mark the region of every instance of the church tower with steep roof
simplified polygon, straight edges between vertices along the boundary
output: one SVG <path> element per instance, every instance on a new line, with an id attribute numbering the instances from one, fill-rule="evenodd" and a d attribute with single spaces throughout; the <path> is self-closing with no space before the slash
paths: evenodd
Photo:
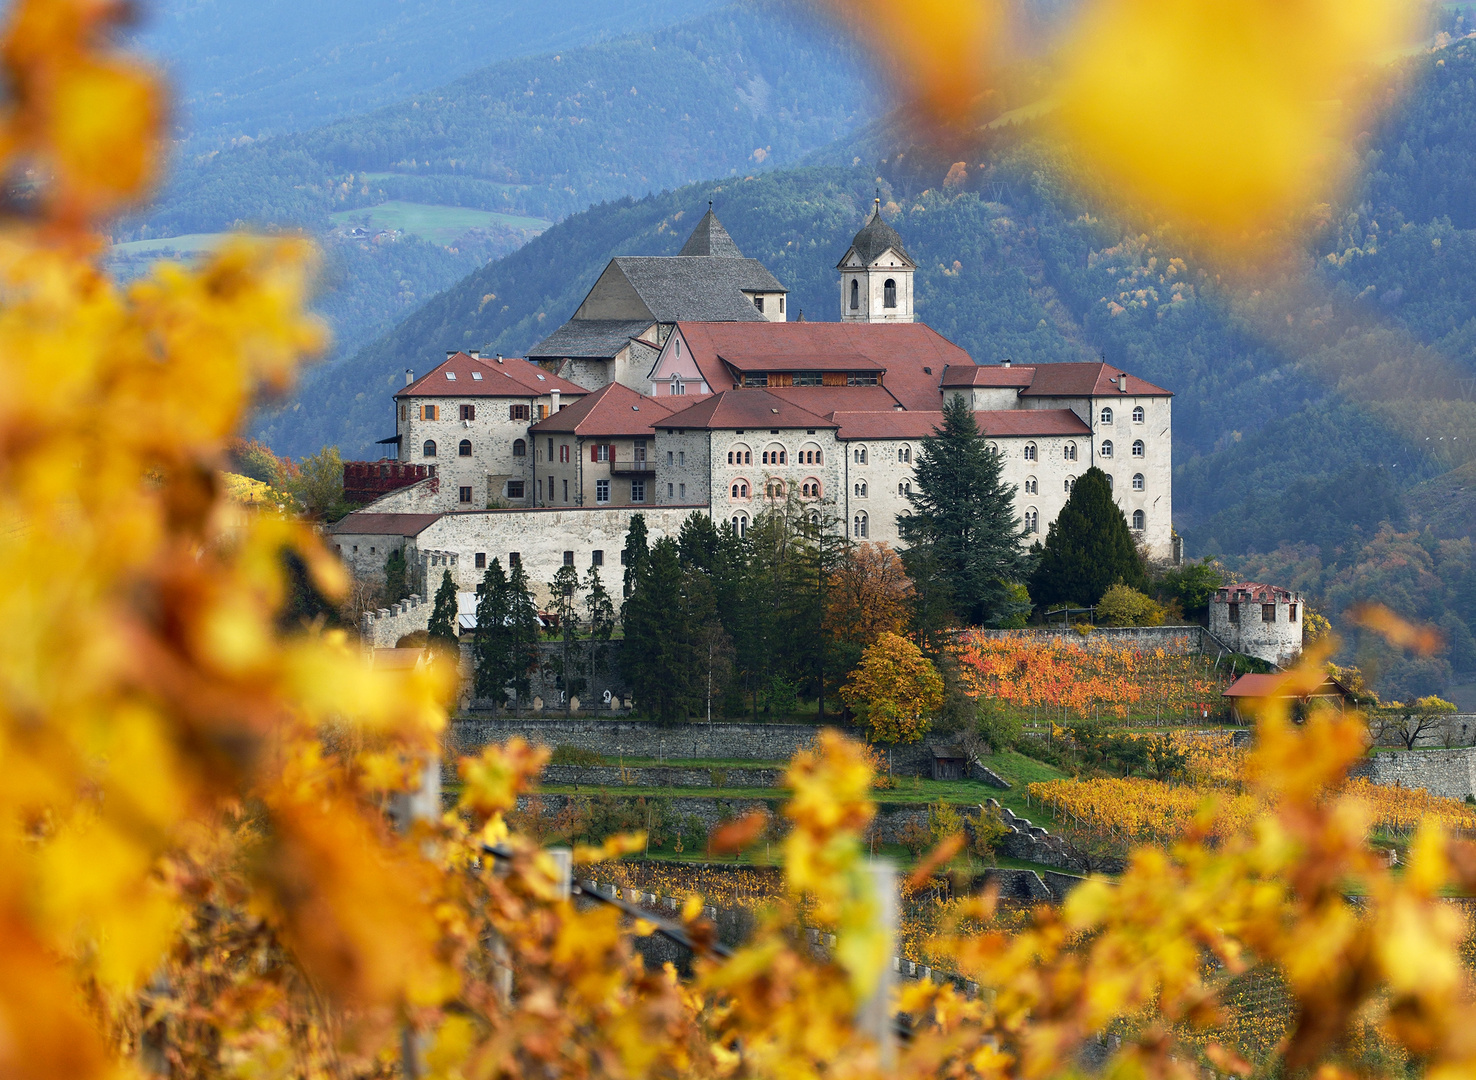
<path id="1" fill-rule="evenodd" d="M 840 273 L 841 301 L 841 318 L 843 322 L 910 323 L 914 322 L 913 281 L 916 265 L 907 253 L 898 233 L 883 220 L 878 196 L 871 216 L 854 238 L 851 245 L 837 267 Z"/>

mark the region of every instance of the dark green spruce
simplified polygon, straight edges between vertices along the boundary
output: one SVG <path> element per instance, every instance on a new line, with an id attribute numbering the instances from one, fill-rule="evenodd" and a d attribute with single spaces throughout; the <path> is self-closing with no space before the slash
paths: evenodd
<path id="1" fill-rule="evenodd" d="M 1056 521 L 1052 523 L 1030 584 L 1031 597 L 1042 607 L 1070 603 L 1084 606 L 1095 604 L 1111 585 L 1121 582 L 1141 591 L 1147 586 L 1144 566 L 1123 513 L 1114 500 L 1106 474 L 1094 466 L 1078 478 L 1067 501 Z"/>

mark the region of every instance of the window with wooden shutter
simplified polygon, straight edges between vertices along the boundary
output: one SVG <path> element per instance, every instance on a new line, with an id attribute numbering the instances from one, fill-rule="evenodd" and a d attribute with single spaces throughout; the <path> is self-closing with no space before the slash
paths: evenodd
<path id="1" fill-rule="evenodd" d="M 470 404 L 462 404 L 460 407 L 460 418 L 465 421 L 475 420 L 475 406 Z"/>

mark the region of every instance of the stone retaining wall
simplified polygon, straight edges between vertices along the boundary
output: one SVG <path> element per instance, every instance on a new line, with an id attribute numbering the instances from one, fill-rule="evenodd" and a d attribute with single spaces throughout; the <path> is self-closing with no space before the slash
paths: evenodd
<path id="1" fill-rule="evenodd" d="M 714 769 L 674 767 L 636 767 L 549 765 L 543 770 L 542 781 L 546 784 L 554 784 L 602 787 L 708 787 L 761 788 L 777 786 L 783 774 L 783 770 L 770 768 L 744 768 Z"/>
<path id="2" fill-rule="evenodd" d="M 1074 874 L 1093 873 L 1119 873 L 1126 867 L 1124 860 L 1111 857 L 1090 858 L 1074 848 L 1062 838 L 1003 807 L 995 799 L 988 799 L 986 805 L 998 812 L 1005 823 L 1007 831 L 998 848 L 1006 855 L 1070 871 Z"/>
<path id="3" fill-rule="evenodd" d="M 1220 643 L 1204 627 L 1195 625 L 1148 627 L 1094 627 L 1085 635 L 1073 627 L 1048 626 L 1011 630 L 971 630 L 970 633 L 985 637 L 1024 636 L 1044 643 L 1071 644 L 1089 647 L 1095 644 L 1118 647 L 1131 646 L 1147 650 L 1162 648 L 1168 653 L 1191 654 L 1220 651 Z"/>
<path id="4" fill-rule="evenodd" d="M 626 757 L 787 761 L 797 751 L 810 745 L 820 729 L 809 725 L 719 723 L 711 724 L 662 725 L 654 722 L 596 718 L 550 719 L 489 718 L 458 716 L 451 722 L 449 736 L 459 753 L 475 753 L 483 746 L 520 736 L 530 742 L 552 748 L 565 745 L 600 753 L 608 758 Z"/>
<path id="5" fill-rule="evenodd" d="M 1457 799 L 1476 794 L 1476 747 L 1444 750 L 1375 750 L 1350 770 L 1350 775 L 1365 778 L 1376 784 L 1424 789 L 1432 794 Z"/>

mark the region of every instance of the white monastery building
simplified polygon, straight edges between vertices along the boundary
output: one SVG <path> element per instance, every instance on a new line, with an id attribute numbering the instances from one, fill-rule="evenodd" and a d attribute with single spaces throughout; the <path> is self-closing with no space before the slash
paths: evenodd
<path id="1" fill-rule="evenodd" d="M 855 541 L 898 542 L 897 516 L 909 512 L 916 456 L 950 397 L 967 401 L 990 448 L 1000 455 L 1029 542 L 1043 538 L 1080 474 L 1094 465 L 1104 470 L 1133 533 L 1156 559 L 1172 557 L 1171 393 L 1104 362 L 983 365 L 913 316 L 915 263 L 877 205 L 839 263 L 839 322 L 788 321 L 786 289 L 756 260 L 746 259 L 709 208 L 678 256 L 613 258 L 570 320 L 520 359 L 457 352 L 395 395 L 397 461 L 354 465 L 362 473 L 408 479 L 332 527 L 339 550 L 357 574 L 379 575 L 390 550 L 400 548 L 432 583 L 445 565 L 463 588 L 473 588 L 490 558 L 523 563 L 534 585 L 545 585 L 561 565 L 598 565 L 621 548 L 631 514 L 644 512 L 652 538 L 673 534 L 692 511 L 707 513 L 743 533 L 767 506 L 796 497 Z"/>

